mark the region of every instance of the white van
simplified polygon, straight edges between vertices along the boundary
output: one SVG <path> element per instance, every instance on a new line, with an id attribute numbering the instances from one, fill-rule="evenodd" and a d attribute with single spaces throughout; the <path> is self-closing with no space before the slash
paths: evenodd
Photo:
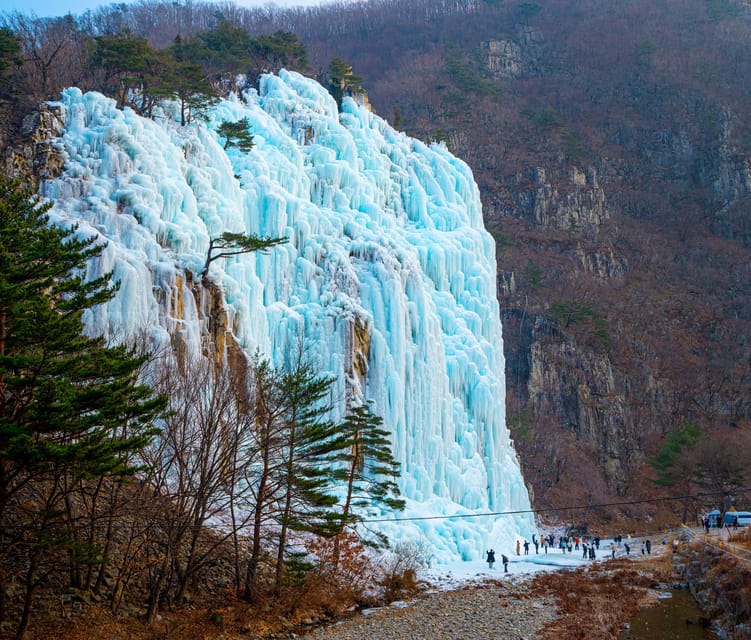
<path id="1" fill-rule="evenodd" d="M 726 512 L 724 521 L 726 527 L 736 526 L 744 526 L 751 525 L 751 512 L 745 511 L 730 511 Z"/>

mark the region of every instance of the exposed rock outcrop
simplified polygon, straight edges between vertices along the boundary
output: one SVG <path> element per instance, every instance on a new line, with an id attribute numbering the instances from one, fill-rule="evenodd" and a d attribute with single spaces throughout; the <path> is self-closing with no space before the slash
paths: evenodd
<path id="1" fill-rule="evenodd" d="M 488 71 L 496 78 L 503 79 L 517 79 L 522 77 L 539 75 L 541 71 L 540 62 L 543 55 L 544 37 L 540 29 L 527 25 L 516 25 L 516 39 L 502 38 L 489 40 L 482 43 L 482 49 Z"/>
<path id="2" fill-rule="evenodd" d="M 673 566 L 681 579 L 687 582 L 690 590 L 706 619 L 712 621 L 721 638 L 745 639 L 751 638 L 751 600 L 748 595 L 751 591 L 751 571 L 747 564 L 710 545 L 684 543 L 674 555 Z"/>
<path id="3" fill-rule="evenodd" d="M 14 145 L 7 149 L 4 170 L 7 175 L 35 184 L 39 181 L 59 176 L 62 170 L 64 160 L 54 141 L 63 129 L 62 110 L 61 105 L 44 103 L 34 112 L 25 117 Z"/>
<path id="4" fill-rule="evenodd" d="M 520 217 L 546 229 L 596 233 L 599 227 L 611 218 L 611 213 L 602 187 L 600 186 L 596 169 L 592 167 L 581 169 L 576 166 L 564 164 L 551 169 L 541 166 L 531 167 L 525 172 L 514 175 L 510 184 L 504 186 L 504 199 L 493 208 L 502 216 Z"/>

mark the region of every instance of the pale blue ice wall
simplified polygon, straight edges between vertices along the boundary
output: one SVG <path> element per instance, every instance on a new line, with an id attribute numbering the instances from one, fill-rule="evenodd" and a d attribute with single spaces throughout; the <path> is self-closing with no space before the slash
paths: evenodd
<path id="1" fill-rule="evenodd" d="M 213 262 L 209 276 L 221 285 L 236 338 L 249 354 L 259 350 L 279 363 L 304 333 L 308 353 L 322 372 L 336 376 L 336 397 L 370 398 L 393 435 L 393 452 L 402 465 L 401 489 L 409 504 L 403 516 L 435 516 L 527 510 L 529 500 L 505 422 L 504 360 L 495 282 L 495 246 L 484 227 L 478 190 L 468 166 L 439 145 L 428 146 L 392 129 L 385 121 L 346 98 L 340 115 L 334 101 L 319 84 L 297 73 L 263 77 L 259 91 L 213 107 L 208 123 L 179 127 L 171 118 L 144 119 L 98 94 L 67 90 L 62 101 L 67 124 L 59 142 L 65 157 L 65 174 L 44 186 L 45 194 L 55 201 L 54 219 L 71 219 L 105 237 L 109 244 L 91 276 L 113 269 L 122 286 L 115 299 L 86 318 L 89 330 L 113 338 L 147 333 L 157 345 L 178 332 L 189 346 L 198 351 L 203 321 L 188 290 L 181 291 L 186 306 L 179 318 L 174 306 L 183 271 L 201 272 L 210 239 L 226 231 L 288 237 L 290 242 L 265 254 L 249 254 Z M 378 526 L 395 539 L 423 539 L 439 561 L 479 558 L 487 545 L 511 549 L 518 534 L 529 538 L 535 527 L 530 514 L 501 517 L 430 519 Z M 224 146 L 216 131 L 221 121 L 250 120 L 256 146 L 249 154 Z M 365 379 L 351 375 L 354 318 L 365 324 L 371 339 Z"/>

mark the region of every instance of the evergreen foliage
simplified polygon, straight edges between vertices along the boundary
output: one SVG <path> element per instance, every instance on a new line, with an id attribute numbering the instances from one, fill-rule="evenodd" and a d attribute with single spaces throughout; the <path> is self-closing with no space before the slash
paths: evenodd
<path id="1" fill-rule="evenodd" d="M 220 258 L 226 257 L 259 251 L 263 251 L 277 245 L 287 242 L 287 238 L 282 237 L 272 238 L 260 237 L 254 234 L 243 234 L 239 233 L 225 232 L 220 237 L 210 239 L 209 247 L 205 264 L 201 274 L 203 278 L 207 277 L 209 268 L 212 262 Z"/>
<path id="2" fill-rule="evenodd" d="M 263 536 L 266 531 L 266 543 L 276 548 L 274 587 L 278 590 L 283 580 L 286 563 L 293 551 L 288 545 L 289 531 L 303 531 L 326 537 L 334 535 L 341 529 L 335 508 L 337 500 L 332 494 L 334 478 L 333 464 L 339 444 L 334 437 L 335 425 L 326 417 L 331 409 L 327 399 L 333 379 L 316 375 L 311 366 L 302 362 L 299 353 L 297 360 L 285 369 L 276 369 L 266 360 L 256 358 L 253 368 L 256 433 L 254 451 L 256 473 L 253 482 L 252 526 L 251 548 L 245 583 L 245 598 L 255 600 L 261 576 L 260 565 L 263 554 Z"/>
<path id="3" fill-rule="evenodd" d="M 406 504 L 400 497 L 400 492 L 395 480 L 400 474 L 400 464 L 394 460 L 391 450 L 390 435 L 383 427 L 383 419 L 374 413 L 370 404 L 353 407 L 339 427 L 339 439 L 335 446 L 340 452 L 336 458 L 342 465 L 336 472 L 337 479 L 345 485 L 346 489 L 341 516 L 342 527 L 362 521 L 363 515 L 375 506 L 383 506 L 396 511 L 402 510 Z M 336 561 L 339 548 L 335 548 L 334 556 Z"/>
<path id="4" fill-rule="evenodd" d="M 482 73 L 474 68 L 466 59 L 463 51 L 457 46 L 451 46 L 446 49 L 444 58 L 446 69 L 448 73 L 458 88 L 464 93 L 474 93 L 482 95 L 498 97 L 500 93 L 499 89 Z"/>
<path id="5" fill-rule="evenodd" d="M 363 77 L 354 74 L 352 66 L 339 57 L 335 57 L 330 63 L 328 70 L 328 81 L 327 88 L 336 101 L 337 105 L 341 108 L 342 101 L 344 96 L 363 92 Z"/>
<path id="6" fill-rule="evenodd" d="M 711 20 L 717 22 L 730 17 L 735 17 L 739 15 L 740 11 L 739 7 L 737 6 L 729 0 L 705 0 L 707 13 Z"/>
<path id="7" fill-rule="evenodd" d="M 180 124 L 184 126 L 203 114 L 217 99 L 216 91 L 207 80 L 203 66 L 190 58 L 196 56 L 195 47 L 179 38 L 168 50 L 155 50 L 142 38 L 134 37 L 126 32 L 114 35 L 96 36 L 91 59 L 92 67 L 102 72 L 101 88 L 105 93 L 116 96 L 119 107 L 130 106 L 142 115 L 151 116 L 153 108 L 161 99 L 177 100 L 180 110 Z"/>
<path id="8" fill-rule="evenodd" d="M 38 569 L 46 551 L 52 547 L 67 547 L 72 562 L 96 561 L 97 549 L 69 533 L 65 514 L 69 511 L 73 493 L 89 480 L 123 477 L 135 473 L 133 458 L 155 435 L 154 423 L 165 403 L 137 381 L 145 357 L 137 357 L 126 347 L 107 347 L 101 339 L 83 335 L 82 312 L 108 300 L 117 288 L 110 284 L 110 274 L 88 282 L 82 277 L 87 261 L 103 251 L 93 238 L 79 238 L 75 229 L 64 229 L 48 225 L 49 203 L 43 204 L 15 182 L 0 178 L 0 533 L 4 567 L 11 557 L 24 566 L 26 595 L 18 633 L 22 636 L 31 616 L 33 595 L 46 574 Z M 4 571 L 2 580 L 12 577 Z"/>
<path id="9" fill-rule="evenodd" d="M 541 7 L 537 3 L 523 2 L 516 6 L 516 15 L 519 20 L 525 23 L 528 23 L 530 19 L 537 15 L 541 11 Z"/>
<path id="10" fill-rule="evenodd" d="M 280 484 L 282 491 L 278 516 L 279 534 L 277 553 L 275 588 L 281 587 L 282 572 L 288 552 L 287 541 L 288 531 L 302 531 L 325 537 L 330 537 L 339 532 L 339 522 L 334 509 L 338 499 L 332 494 L 334 483 L 334 470 L 332 465 L 337 449 L 343 445 L 333 437 L 336 431 L 334 423 L 327 418 L 332 408 L 328 398 L 334 379 L 317 375 L 309 364 L 302 362 L 302 354 L 298 354 L 298 360 L 288 370 L 278 373 L 276 384 L 280 397 L 284 398 L 282 460 Z"/>
<path id="11" fill-rule="evenodd" d="M 249 65 L 249 54 L 252 44 L 251 38 L 246 30 L 225 20 L 220 20 L 215 28 L 202 32 L 188 42 L 183 53 L 184 59 L 201 64 L 209 77 L 217 78 L 224 74 L 238 74 L 247 72 Z"/>
<path id="12" fill-rule="evenodd" d="M 261 35 L 252 39 L 249 50 L 252 59 L 258 71 L 277 72 L 282 68 L 293 69 L 303 71 L 308 69 L 308 60 L 306 48 L 298 39 L 295 33 L 284 31 L 278 31 L 271 35 Z"/>
<path id="13" fill-rule="evenodd" d="M 142 90 L 146 81 L 147 72 L 149 68 L 149 59 L 154 56 L 154 52 L 148 44 L 145 38 L 135 37 L 126 32 L 113 35 L 102 35 L 94 38 L 94 46 L 91 57 L 92 68 L 101 70 L 103 74 L 101 85 L 103 91 L 108 94 L 116 96 L 120 109 L 128 103 L 129 92 Z"/>
<path id="14" fill-rule="evenodd" d="M 544 132 L 548 132 L 559 129 L 563 126 L 563 122 L 559 113 L 552 106 L 546 106 L 539 110 L 532 109 L 531 107 L 526 107 L 521 110 L 520 114 L 526 118 Z"/>
<path id="15" fill-rule="evenodd" d="M 51 204 L 42 204 L 16 183 L 0 178 L 0 397 L 0 449 L 4 462 L 0 467 L 0 512 L 18 477 L 62 463 L 81 475 L 117 474 L 131 472 L 124 457 L 128 452 L 141 447 L 154 433 L 150 425 L 164 402 L 135 381 L 144 358 L 132 356 L 126 347 L 106 347 L 101 339 L 83 336 L 82 312 L 108 300 L 117 288 L 110 284 L 110 274 L 86 283 L 81 275 L 87 262 L 104 248 L 92 239 L 78 239 L 75 229 L 66 230 L 48 225 L 47 212 Z M 121 425 L 136 422 L 141 427 L 139 435 L 122 441 L 111 439 Z"/>
<path id="16" fill-rule="evenodd" d="M 565 328 L 579 326 L 589 330 L 596 344 L 608 351 L 612 346 L 611 338 L 605 319 L 595 303 L 588 300 L 555 300 L 548 308 L 548 313 L 556 319 Z"/>
<path id="17" fill-rule="evenodd" d="M 167 73 L 163 79 L 163 83 L 160 88 L 160 93 L 166 97 L 176 100 L 180 108 L 180 122 L 183 127 L 198 118 L 204 118 L 207 110 L 218 101 L 217 93 L 210 84 L 206 81 L 202 67 L 196 63 L 177 60 L 169 65 Z"/>
<path id="18" fill-rule="evenodd" d="M 261 72 L 276 72 L 283 68 L 302 70 L 308 69 L 307 51 L 294 33 L 278 31 L 271 35 L 250 36 L 246 29 L 234 25 L 226 20 L 220 20 L 216 27 L 199 33 L 187 40 L 178 39 L 173 47 L 179 60 L 199 65 L 208 81 L 215 83 L 229 79 L 229 83 L 234 89 L 234 77 L 241 74 L 247 74 L 253 78 Z"/>
<path id="19" fill-rule="evenodd" d="M 17 66 L 21 64 L 21 60 L 19 56 L 21 49 L 21 42 L 17 35 L 7 27 L 0 27 L 0 83 L 5 82 L 5 77 L 8 70 L 13 66 Z"/>
<path id="20" fill-rule="evenodd" d="M 679 464 L 680 459 L 693 447 L 697 444 L 701 437 L 701 432 L 696 424 L 688 421 L 682 429 L 668 433 L 666 440 L 655 457 L 650 460 L 650 465 L 656 473 L 655 484 L 662 486 L 673 486 L 680 482 L 686 480 L 685 468 Z"/>
<path id="21" fill-rule="evenodd" d="M 524 268 L 522 272 L 526 286 L 530 292 L 536 292 L 542 286 L 545 275 L 544 271 L 538 264 L 530 262 Z"/>
<path id="22" fill-rule="evenodd" d="M 225 138 L 224 150 L 233 146 L 246 153 L 251 151 L 254 145 L 253 136 L 250 132 L 250 124 L 248 118 L 246 117 L 238 121 L 234 122 L 224 122 L 219 126 L 218 131 L 219 135 Z"/>

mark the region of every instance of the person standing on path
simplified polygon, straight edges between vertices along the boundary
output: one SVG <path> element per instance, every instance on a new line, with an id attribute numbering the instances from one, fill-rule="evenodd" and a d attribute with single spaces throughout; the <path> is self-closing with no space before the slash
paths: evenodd
<path id="1" fill-rule="evenodd" d="M 524 543 L 524 556 L 529 555 L 529 549 L 530 545 L 528 540 L 525 540 Z"/>
<path id="2" fill-rule="evenodd" d="M 509 560 L 507 556 L 504 555 L 506 554 L 502 554 L 502 561 L 504 568 L 504 572 L 507 573 L 508 573 L 508 564 Z"/>
<path id="3" fill-rule="evenodd" d="M 491 549 L 486 552 L 487 556 L 487 561 L 490 569 L 493 569 L 495 560 L 495 554 L 494 549 L 491 548 Z"/>
<path id="4" fill-rule="evenodd" d="M 516 555 L 521 555 L 520 552 L 521 544 L 519 539 L 517 539 L 516 542 Z"/>
<path id="5" fill-rule="evenodd" d="M 616 554 L 617 546 L 616 542 L 614 540 L 611 544 L 611 550 L 612 558 L 614 559 Z"/>
<path id="6" fill-rule="evenodd" d="M 651 554 L 651 542 L 648 538 L 645 543 L 647 554 Z"/>

